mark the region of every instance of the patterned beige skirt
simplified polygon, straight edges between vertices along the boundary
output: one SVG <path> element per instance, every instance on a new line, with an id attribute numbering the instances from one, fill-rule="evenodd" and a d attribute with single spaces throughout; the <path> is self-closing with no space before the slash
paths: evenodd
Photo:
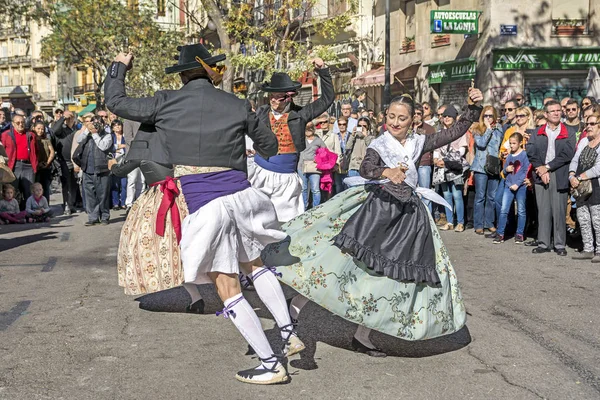
<path id="1" fill-rule="evenodd" d="M 184 278 L 180 254 L 180 249 L 171 219 L 171 211 L 167 212 L 165 224 L 165 232 L 163 237 L 156 234 L 156 226 L 157 214 L 163 198 L 163 194 L 158 186 L 153 186 L 141 195 L 131 208 L 121 232 L 117 263 L 119 285 L 124 288 L 125 294 L 136 295 L 155 292 L 179 286 L 184 282 Z M 188 210 L 178 182 L 180 196 L 176 197 L 175 203 L 179 210 L 181 222 L 188 214 Z"/>

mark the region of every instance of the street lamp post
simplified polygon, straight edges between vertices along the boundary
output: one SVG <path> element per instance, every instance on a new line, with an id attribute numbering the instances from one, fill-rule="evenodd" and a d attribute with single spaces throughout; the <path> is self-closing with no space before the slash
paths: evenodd
<path id="1" fill-rule="evenodd" d="M 390 0 L 385 0 L 385 77 L 383 93 L 383 107 L 388 106 L 391 100 L 391 88 L 390 65 Z"/>

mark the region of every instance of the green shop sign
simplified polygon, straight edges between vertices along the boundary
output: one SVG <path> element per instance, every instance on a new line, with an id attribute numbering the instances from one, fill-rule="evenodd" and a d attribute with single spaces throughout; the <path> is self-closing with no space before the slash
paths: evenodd
<path id="1" fill-rule="evenodd" d="M 434 64 L 429 64 L 428 79 L 429 84 L 436 84 L 446 82 L 470 80 L 475 78 L 476 70 L 476 61 L 472 59 L 461 60 Z"/>
<path id="2" fill-rule="evenodd" d="M 432 10 L 430 22 L 431 26 L 431 33 L 442 34 L 456 33 L 463 34 L 478 34 L 479 32 L 478 24 L 479 20 L 479 11 L 452 11 Z"/>
<path id="3" fill-rule="evenodd" d="M 594 66 L 600 66 L 600 48 L 591 47 L 593 48 L 579 48 L 513 49 L 498 49 L 493 51 L 493 70 L 558 70 L 581 69 L 588 69 Z"/>

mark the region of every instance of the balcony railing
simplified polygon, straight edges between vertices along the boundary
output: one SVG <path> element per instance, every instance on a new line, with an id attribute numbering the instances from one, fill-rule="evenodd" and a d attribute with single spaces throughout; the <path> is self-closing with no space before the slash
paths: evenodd
<path id="1" fill-rule="evenodd" d="M 88 92 L 92 92 L 95 91 L 95 84 L 87 84 L 83 86 L 75 86 L 73 89 L 73 94 L 76 95 L 81 95 Z"/>

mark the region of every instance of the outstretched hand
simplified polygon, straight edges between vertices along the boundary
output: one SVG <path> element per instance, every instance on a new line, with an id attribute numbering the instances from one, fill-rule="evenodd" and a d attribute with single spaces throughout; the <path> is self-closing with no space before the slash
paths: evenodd
<path id="1" fill-rule="evenodd" d="M 127 53 L 120 52 L 115 58 L 114 61 L 116 62 L 120 62 L 127 66 L 127 70 L 130 70 L 133 66 L 133 61 L 134 57 L 132 53 L 131 52 Z"/>
<path id="2" fill-rule="evenodd" d="M 469 88 L 468 93 L 469 99 L 472 104 L 477 104 L 482 101 L 483 101 L 483 95 L 480 89 L 474 88 Z"/>
<path id="3" fill-rule="evenodd" d="M 320 58 L 318 58 L 318 57 L 314 59 L 313 58 L 312 63 L 316 69 L 320 69 L 324 67 L 325 65 L 324 61 Z"/>

